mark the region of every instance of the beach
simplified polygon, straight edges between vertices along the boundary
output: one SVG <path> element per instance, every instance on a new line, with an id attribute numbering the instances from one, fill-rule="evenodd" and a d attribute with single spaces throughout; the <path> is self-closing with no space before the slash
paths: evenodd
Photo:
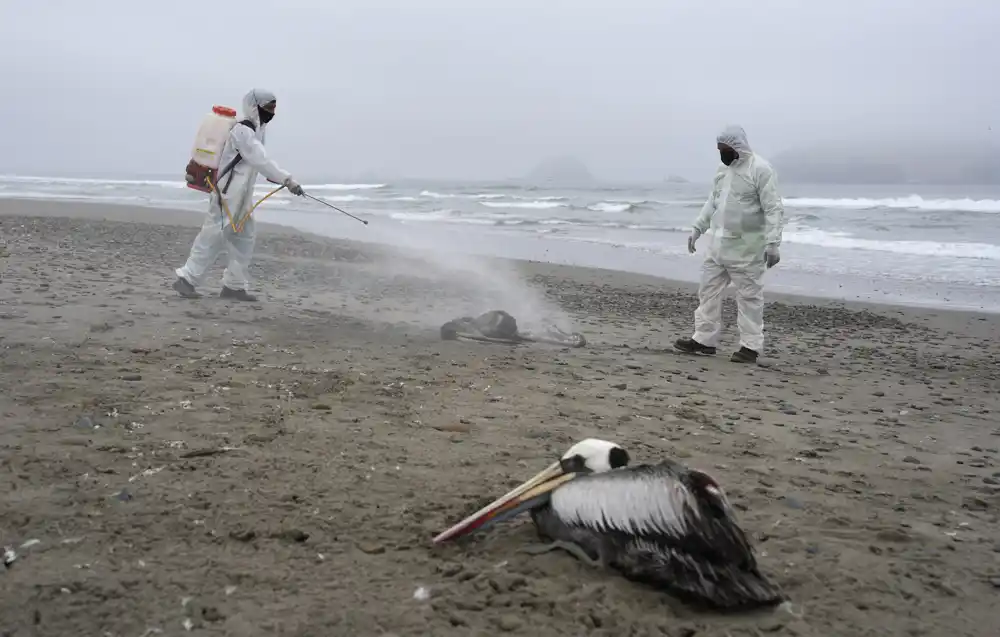
<path id="1" fill-rule="evenodd" d="M 0 542 L 17 556 L 0 574 L 0 635 L 378 635 L 446 637 L 454 635 L 813 636 L 986 636 L 1000 600 L 1000 455 L 1000 315 L 768 295 L 766 351 L 759 366 L 739 366 L 727 360 L 737 345 L 734 303 L 727 300 L 725 344 L 715 358 L 680 356 L 669 344 L 691 332 L 694 286 L 653 276 L 545 263 L 465 257 L 428 259 L 402 249 L 304 234 L 291 228 L 261 224 L 252 274 L 260 302 L 243 304 L 218 299 L 221 258 L 196 301 L 181 299 L 169 288 L 203 218 L 197 212 L 69 202 L 2 200 L 0 211 Z M 771 612 L 735 615 L 694 612 L 654 590 L 587 567 L 560 551 L 534 557 L 517 551 L 538 541 L 527 517 L 454 544 L 431 546 L 431 537 L 553 462 L 574 443 L 589 436 L 613 440 L 628 450 L 636 464 L 668 457 L 707 471 L 722 483 L 757 551 L 761 569 L 787 593 L 791 604 Z M 441 341 L 438 328 L 451 317 L 504 308 L 525 324 L 553 321 L 587 336 L 585 348 Z"/>

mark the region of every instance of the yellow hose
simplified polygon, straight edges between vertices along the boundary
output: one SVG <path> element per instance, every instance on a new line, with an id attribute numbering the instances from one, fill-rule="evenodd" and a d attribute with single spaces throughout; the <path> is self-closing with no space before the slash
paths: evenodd
<path id="1" fill-rule="evenodd" d="M 223 196 L 215 184 L 213 184 L 210 177 L 206 176 L 206 183 L 219 197 L 220 203 L 234 232 L 238 233 L 242 232 L 245 223 L 256 208 L 264 201 L 286 187 L 281 185 L 267 194 L 254 204 L 248 213 L 237 223 L 230 212 Z"/>
<path id="2" fill-rule="evenodd" d="M 245 223 L 257 207 L 267 199 L 281 190 L 286 187 L 284 185 L 280 185 L 279 187 L 271 191 L 254 204 L 249 212 L 242 218 L 238 224 L 237 232 L 242 232 Z"/>

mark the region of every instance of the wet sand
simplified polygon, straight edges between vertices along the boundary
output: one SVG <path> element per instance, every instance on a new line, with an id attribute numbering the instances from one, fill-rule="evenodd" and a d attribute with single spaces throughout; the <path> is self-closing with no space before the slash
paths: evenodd
<path id="1" fill-rule="evenodd" d="M 180 300 L 169 287 L 202 217 L 182 212 L 0 201 L 0 545 L 14 549 L 16 560 L 0 571 L 0 635 L 393 635 L 822 636 L 986 636 L 1000 601 L 1000 349 L 998 316 L 785 299 L 769 302 L 767 357 L 759 368 L 727 361 L 736 344 L 734 306 L 728 301 L 726 345 L 715 359 L 675 355 L 668 344 L 689 332 L 695 301 L 688 286 L 643 276 L 532 263 L 507 264 L 591 341 L 586 349 L 442 342 L 436 327 L 449 318 L 517 298 L 509 286 L 496 292 L 470 276 L 450 277 L 414 256 L 262 226 L 253 273 L 261 302 L 243 305 L 216 298 L 222 261 L 212 270 L 203 300 Z M 551 462 L 575 441 L 590 436 L 616 440 L 640 463 L 668 456 L 707 470 L 724 484 L 758 550 L 761 567 L 792 598 L 792 607 L 765 614 L 726 616 L 695 612 L 648 588 L 591 569 L 560 552 L 533 557 L 517 550 L 538 540 L 526 518 L 457 544 L 431 547 L 430 537 Z"/>

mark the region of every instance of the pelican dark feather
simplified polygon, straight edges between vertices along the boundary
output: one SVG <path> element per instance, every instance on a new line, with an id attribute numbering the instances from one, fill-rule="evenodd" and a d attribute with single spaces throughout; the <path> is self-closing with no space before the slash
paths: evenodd
<path id="1" fill-rule="evenodd" d="M 750 541 L 739 525 L 722 487 L 708 474 L 668 460 L 655 464 L 628 467 L 629 455 L 616 444 L 590 438 L 572 447 L 562 459 L 513 491 L 435 538 L 436 542 L 464 535 L 529 511 L 540 537 L 550 544 L 525 549 L 532 554 L 560 548 L 591 564 L 615 570 L 627 578 L 654 586 L 683 599 L 719 608 L 732 609 L 773 605 L 785 600 L 779 589 L 760 572 Z"/>

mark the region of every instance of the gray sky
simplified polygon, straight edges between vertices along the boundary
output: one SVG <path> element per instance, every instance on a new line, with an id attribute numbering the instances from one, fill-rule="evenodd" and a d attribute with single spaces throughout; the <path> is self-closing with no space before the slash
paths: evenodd
<path id="1" fill-rule="evenodd" d="M 599 177 L 611 180 L 655 180 L 672 173 L 702 179 L 717 165 L 714 136 L 727 122 L 743 124 L 753 147 L 766 156 L 792 146 L 835 140 L 958 137 L 979 138 L 999 134 L 1000 86 L 990 70 L 1000 58 L 1000 4 L 993 0 L 714 0 L 708 3 L 622 0 L 456 0 L 452 2 L 356 0 L 245 0 L 230 4 L 185 0 L 0 0 L 0 39 L 6 52 L 0 113 L 4 136 L 0 172 L 31 174 L 80 173 L 177 174 L 180 180 L 200 118 L 215 102 L 238 107 L 243 94 L 254 85 L 276 91 L 280 112 L 269 129 L 268 147 L 281 165 L 300 177 L 347 177 L 373 171 L 388 176 L 484 179 L 521 176 L 547 155 L 575 155 Z"/>

